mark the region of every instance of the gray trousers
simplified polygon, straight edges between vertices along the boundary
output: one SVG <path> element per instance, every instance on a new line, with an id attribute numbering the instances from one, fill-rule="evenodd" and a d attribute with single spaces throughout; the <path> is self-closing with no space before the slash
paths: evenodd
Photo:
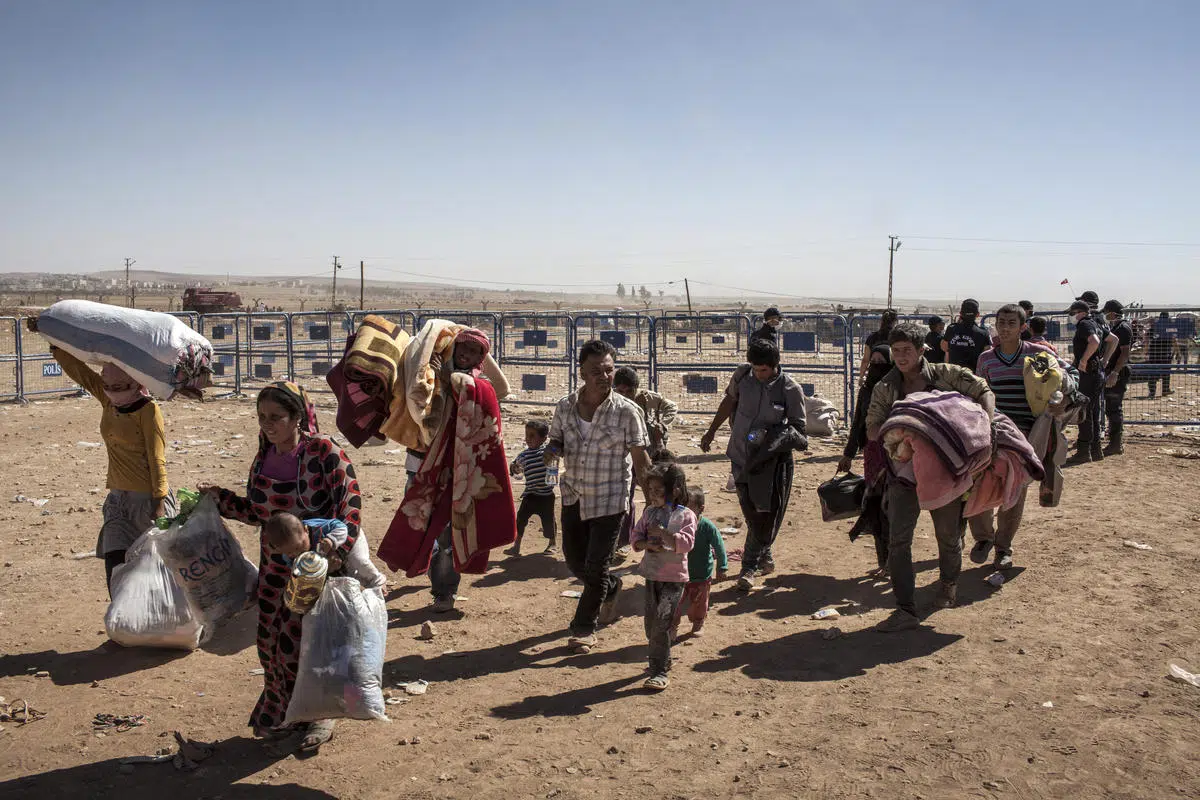
<path id="1" fill-rule="evenodd" d="M 649 650 L 648 657 L 651 674 L 665 674 L 671 669 L 671 637 L 674 626 L 676 610 L 682 598 L 686 584 L 679 582 L 666 582 L 647 579 L 645 589 L 645 632 L 648 640 Z"/>
<path id="2" fill-rule="evenodd" d="M 918 496 L 914 488 L 894 482 L 888 486 L 885 498 L 885 509 L 890 527 L 889 550 L 889 571 L 897 607 L 915 615 L 915 574 L 912 557 L 912 545 L 915 528 L 920 514 Z M 933 522 L 938 549 L 940 578 L 944 582 L 953 584 L 957 581 L 962 566 L 962 542 L 965 525 L 962 515 L 964 503 L 959 499 L 929 512 Z"/>

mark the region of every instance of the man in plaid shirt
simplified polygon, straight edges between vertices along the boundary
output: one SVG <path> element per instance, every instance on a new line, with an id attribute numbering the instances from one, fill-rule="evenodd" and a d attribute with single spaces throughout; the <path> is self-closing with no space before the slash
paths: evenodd
<path id="1" fill-rule="evenodd" d="M 640 478 L 650 466 L 647 431 L 640 411 L 634 403 L 612 390 L 616 351 L 609 343 L 593 339 L 583 344 L 579 354 L 579 373 L 583 386 L 558 402 L 552 421 L 546 455 L 547 464 L 561 457 L 565 466 L 559 481 L 562 507 L 562 546 L 567 565 L 584 586 L 570 630 L 569 646 L 586 652 L 596 645 L 596 625 L 613 621 L 621 579 L 609 575 L 609 561 L 627 509 L 633 478 L 631 466 Z"/>

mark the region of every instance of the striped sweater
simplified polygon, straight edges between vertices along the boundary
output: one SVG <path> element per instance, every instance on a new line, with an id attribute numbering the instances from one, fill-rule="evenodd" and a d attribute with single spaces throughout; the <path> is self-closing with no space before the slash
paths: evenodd
<path id="1" fill-rule="evenodd" d="M 1027 437 L 1036 419 L 1027 400 L 1023 372 L 1025 358 L 1047 350 L 1044 346 L 1024 340 L 1015 353 L 1007 356 L 1000 353 L 999 349 L 994 347 L 984 352 L 979 358 L 975 373 L 986 381 L 994 394 L 996 410 L 1008 416 Z M 1060 367 L 1065 369 L 1066 365 L 1060 360 Z"/>

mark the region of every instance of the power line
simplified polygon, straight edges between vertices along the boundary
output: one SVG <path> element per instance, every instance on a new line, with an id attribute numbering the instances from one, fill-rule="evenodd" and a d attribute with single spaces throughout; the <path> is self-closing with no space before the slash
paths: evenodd
<path id="1" fill-rule="evenodd" d="M 992 238 L 906 235 L 911 240 L 941 241 L 1041 245 L 1080 246 L 1141 247 L 1153 247 L 1200 248 L 1200 242 L 1131 241 L 1069 240 L 1033 240 L 1009 238 Z"/>
<path id="2" fill-rule="evenodd" d="M 412 277 L 422 278 L 448 284 L 456 280 L 465 280 L 473 284 L 482 284 L 528 288 L 553 289 L 559 287 L 611 287 L 618 283 L 630 283 L 637 286 L 665 286 L 670 285 L 679 281 L 667 281 L 653 282 L 609 280 L 602 282 L 570 283 L 555 282 L 550 286 L 545 282 L 523 282 L 497 281 L 473 278 L 457 278 L 452 276 L 421 273 L 384 267 L 373 267 L 373 270 Z"/>

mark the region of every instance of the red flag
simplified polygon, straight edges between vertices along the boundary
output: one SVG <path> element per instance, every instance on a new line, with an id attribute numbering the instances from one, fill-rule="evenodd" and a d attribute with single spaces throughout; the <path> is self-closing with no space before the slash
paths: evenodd
<path id="1" fill-rule="evenodd" d="M 1069 280 L 1064 278 L 1060 283 L 1060 285 L 1069 285 Z"/>

